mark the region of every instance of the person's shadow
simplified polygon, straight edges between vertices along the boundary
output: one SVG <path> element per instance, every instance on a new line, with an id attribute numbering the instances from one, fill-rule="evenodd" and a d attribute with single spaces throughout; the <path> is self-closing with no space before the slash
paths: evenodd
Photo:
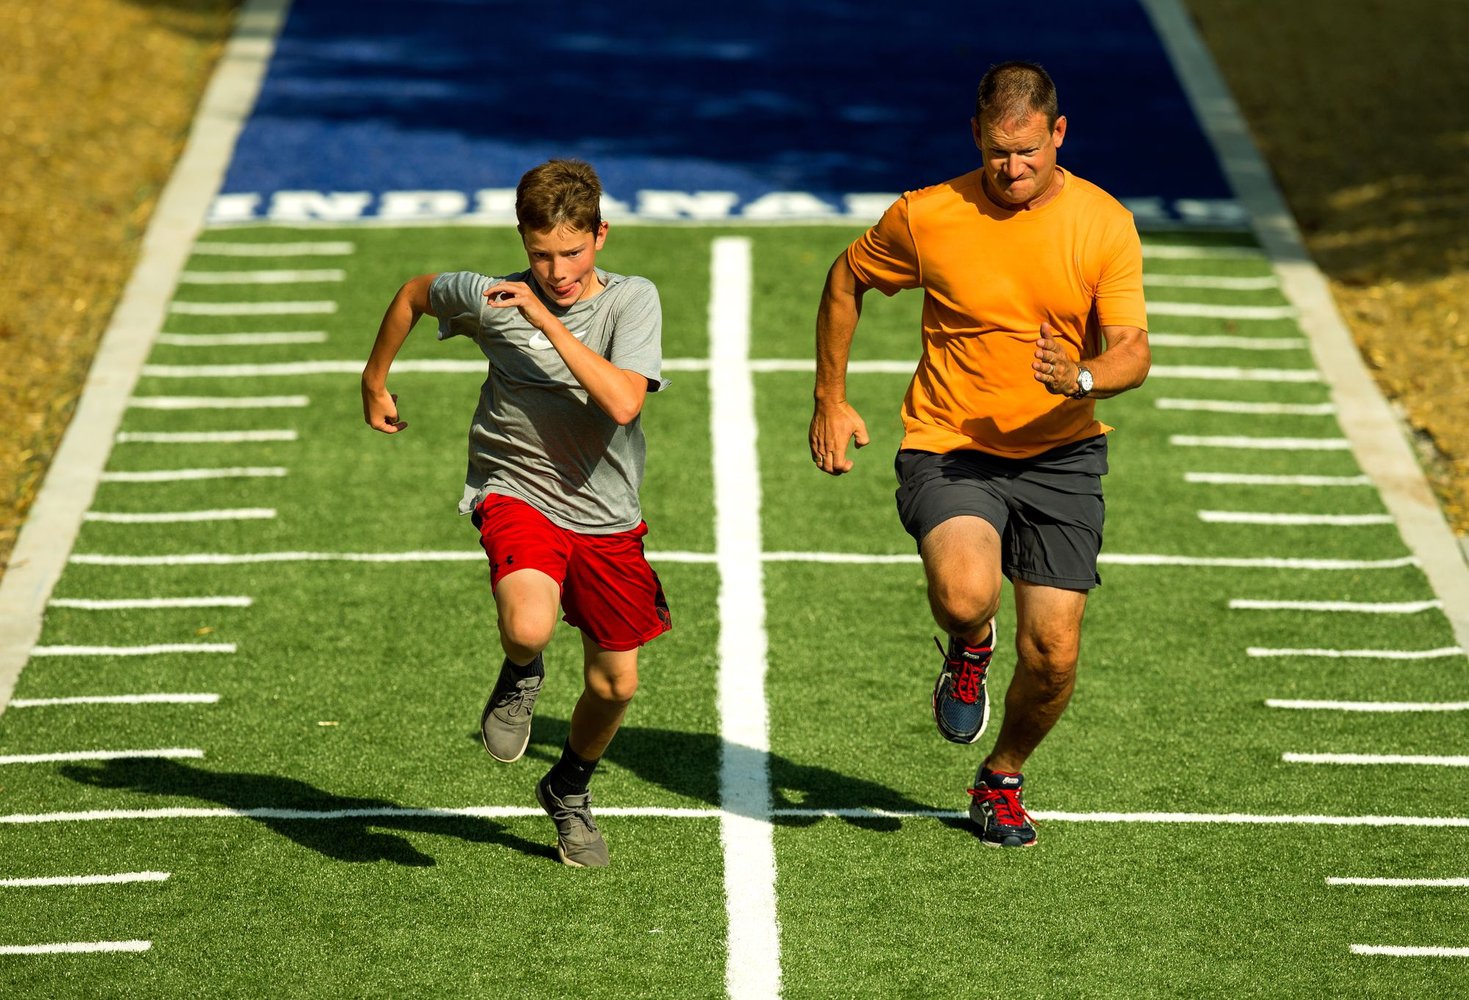
<path id="1" fill-rule="evenodd" d="M 263 774 L 216 772 L 165 759 L 114 759 L 95 767 L 71 765 L 61 768 L 62 775 L 80 783 L 99 787 L 208 801 L 240 812 L 270 829 L 329 858 L 349 862 L 385 861 L 405 866 L 422 867 L 435 865 L 435 860 L 392 830 L 453 836 L 474 843 L 502 845 L 526 854 L 557 860 L 553 846 L 524 840 L 489 819 L 410 809 L 387 800 L 338 796 L 293 778 Z"/>

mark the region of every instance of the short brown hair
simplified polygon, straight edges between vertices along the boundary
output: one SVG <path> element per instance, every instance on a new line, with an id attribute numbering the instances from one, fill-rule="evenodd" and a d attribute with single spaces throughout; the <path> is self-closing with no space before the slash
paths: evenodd
<path id="1" fill-rule="evenodd" d="M 552 159 L 528 171 L 522 177 L 516 189 L 516 214 L 520 230 L 547 231 L 563 226 L 578 232 L 597 232 L 601 224 L 600 205 L 602 190 L 599 178 L 590 164 L 577 159 Z"/>
<path id="2" fill-rule="evenodd" d="M 1016 60 L 991 66 L 981 81 L 977 90 L 975 115 L 977 119 L 993 124 L 1028 117 L 1036 113 L 1044 113 L 1049 128 L 1054 129 L 1058 116 L 1058 104 L 1055 84 L 1047 72 L 1038 64 Z"/>

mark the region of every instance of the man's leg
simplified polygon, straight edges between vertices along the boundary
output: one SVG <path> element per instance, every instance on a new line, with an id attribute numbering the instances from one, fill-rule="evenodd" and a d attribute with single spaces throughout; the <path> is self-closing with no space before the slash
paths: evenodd
<path id="1" fill-rule="evenodd" d="M 497 760 L 508 763 L 518 760 L 528 746 L 534 705 L 544 680 L 541 652 L 549 643 L 554 632 L 561 589 L 555 579 L 540 570 L 528 568 L 505 574 L 494 586 L 498 627 L 505 658 L 495 685 L 482 713 L 481 722 L 482 741 L 488 753 Z"/>
<path id="2" fill-rule="evenodd" d="M 969 744 L 978 740 L 989 720 L 989 700 L 984 684 L 994 645 L 993 620 L 999 604 L 1001 580 L 999 535 L 989 522 L 977 516 L 963 515 L 944 520 L 925 535 L 919 547 L 928 581 L 928 597 L 935 621 L 948 635 L 947 645 L 940 643 L 945 662 L 934 687 L 932 707 L 935 721 L 942 737 L 954 743 Z"/>
<path id="3" fill-rule="evenodd" d="M 1005 699 L 1005 716 L 994 748 L 980 767 L 971 794 L 970 817 L 980 828 L 980 840 L 988 847 L 1027 847 L 1036 843 L 1036 832 L 1022 803 L 1023 767 L 1027 759 L 1058 721 L 1074 690 L 1081 626 L 1088 592 L 1042 586 L 1015 580 L 1017 664 Z"/>
<path id="4" fill-rule="evenodd" d="M 617 652 L 602 648 L 583 632 L 585 688 L 572 713 L 570 731 L 560 759 L 536 787 L 538 800 L 557 826 L 559 855 L 565 863 L 579 867 L 599 867 L 608 864 L 607 846 L 591 815 L 589 785 L 593 772 L 621 724 L 628 705 L 637 689 L 637 648 Z"/>

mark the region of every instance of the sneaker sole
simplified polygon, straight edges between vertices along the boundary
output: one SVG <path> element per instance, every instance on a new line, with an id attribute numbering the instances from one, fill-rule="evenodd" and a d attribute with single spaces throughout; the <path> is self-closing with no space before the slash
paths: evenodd
<path id="1" fill-rule="evenodd" d="M 1034 837 L 1027 842 L 1015 843 L 1003 843 L 987 840 L 980 836 L 978 838 L 984 847 L 1000 849 L 1012 848 L 1027 848 L 1036 846 L 1038 842 L 1038 837 Z M 983 815 L 976 816 L 972 809 L 968 813 L 971 823 L 978 827 L 977 834 L 982 832 L 983 824 Z"/>

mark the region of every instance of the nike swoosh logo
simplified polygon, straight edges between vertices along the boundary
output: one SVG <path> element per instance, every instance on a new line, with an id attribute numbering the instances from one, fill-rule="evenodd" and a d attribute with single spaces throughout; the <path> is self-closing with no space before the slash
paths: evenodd
<path id="1" fill-rule="evenodd" d="M 532 350 L 542 351 L 553 349 L 553 346 L 547 337 L 541 331 L 537 330 L 529 340 L 528 345 Z M 579 341 L 585 341 L 588 331 L 571 331 L 574 337 Z"/>

